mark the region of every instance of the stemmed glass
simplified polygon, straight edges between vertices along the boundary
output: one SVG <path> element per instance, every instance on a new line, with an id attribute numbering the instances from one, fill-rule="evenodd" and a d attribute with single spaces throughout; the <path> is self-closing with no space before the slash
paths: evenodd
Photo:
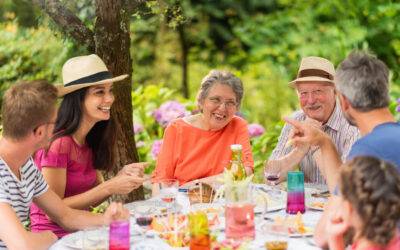
<path id="1" fill-rule="evenodd" d="M 160 197 L 167 205 L 167 209 L 171 209 L 172 208 L 172 204 L 175 204 L 176 197 L 177 197 L 179 185 L 179 181 L 175 179 L 166 179 L 159 181 Z"/>
<path id="2" fill-rule="evenodd" d="M 144 206 L 139 203 L 134 207 L 134 217 L 137 225 L 139 225 L 141 234 L 143 239 L 143 244 L 145 249 L 150 248 L 148 249 L 153 249 L 152 247 L 148 247 L 148 244 L 146 244 L 146 237 L 147 229 L 150 225 L 152 222 L 155 215 L 155 209 L 153 208 L 149 208 L 148 206 Z"/>
<path id="3" fill-rule="evenodd" d="M 264 162 L 263 166 L 264 174 L 264 179 L 267 185 L 268 185 L 268 182 L 271 185 L 272 193 L 277 193 L 278 191 L 279 190 L 275 190 L 276 182 L 279 178 L 282 170 L 280 164 L 277 163 L 273 161 L 268 161 L 270 162 Z"/>

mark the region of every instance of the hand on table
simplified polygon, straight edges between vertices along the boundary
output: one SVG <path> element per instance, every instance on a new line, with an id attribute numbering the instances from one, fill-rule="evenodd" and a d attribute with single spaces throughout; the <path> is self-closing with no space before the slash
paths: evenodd
<path id="1" fill-rule="evenodd" d="M 122 220 L 127 221 L 129 221 L 130 216 L 129 211 L 122 203 L 116 203 L 114 202 L 110 204 L 110 205 L 107 209 L 104 214 L 104 223 L 107 227 L 112 221 Z"/>

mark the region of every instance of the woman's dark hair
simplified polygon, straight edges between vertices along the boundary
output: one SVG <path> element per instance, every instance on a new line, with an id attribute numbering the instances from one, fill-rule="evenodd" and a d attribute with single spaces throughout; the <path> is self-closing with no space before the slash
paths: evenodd
<path id="1" fill-rule="evenodd" d="M 359 235 L 368 239 L 378 245 L 386 246 L 395 235 L 396 229 L 396 224 L 400 218 L 400 173 L 394 164 L 371 156 L 360 156 L 352 159 L 343 166 L 340 173 L 340 181 L 339 183 L 340 191 L 344 199 L 349 201 L 362 220 L 363 229 Z"/>
<path id="2" fill-rule="evenodd" d="M 88 145 L 92 150 L 93 154 L 93 165 L 95 169 L 109 172 L 114 168 L 115 162 L 115 147 L 117 132 L 116 125 L 111 115 L 109 120 L 97 122 L 89 132 L 86 138 Z M 54 130 L 54 135 L 51 141 L 52 142 L 58 138 L 70 135 L 77 131 L 82 121 L 82 104 L 85 98 L 88 88 L 83 88 L 66 95 L 60 105 Z"/>

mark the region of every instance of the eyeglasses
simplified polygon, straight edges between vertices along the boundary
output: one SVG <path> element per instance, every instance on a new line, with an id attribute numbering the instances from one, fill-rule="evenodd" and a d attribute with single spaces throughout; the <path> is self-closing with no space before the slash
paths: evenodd
<path id="1" fill-rule="evenodd" d="M 221 106 L 219 105 L 225 104 L 225 107 L 229 109 L 231 109 L 237 106 L 236 102 L 232 100 L 223 101 L 218 97 L 208 97 L 208 98 L 212 103 L 213 104 L 216 106 Z"/>

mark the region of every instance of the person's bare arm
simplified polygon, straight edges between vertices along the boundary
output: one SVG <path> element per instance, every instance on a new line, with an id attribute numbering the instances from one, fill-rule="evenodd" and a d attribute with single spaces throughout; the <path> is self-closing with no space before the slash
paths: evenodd
<path id="1" fill-rule="evenodd" d="M 318 222 L 314 231 L 314 239 L 317 246 L 322 248 L 326 248 L 328 245 L 328 240 L 329 236 L 326 229 L 327 228 L 327 224 L 331 214 L 336 212 L 340 207 L 340 202 L 339 197 L 335 196 L 337 195 L 332 195 L 326 206 L 320 219 Z"/>
<path id="2" fill-rule="evenodd" d="M 129 220 L 129 212 L 122 204 L 118 203 L 113 203 L 109 206 L 104 214 L 96 214 L 88 212 L 83 210 L 73 209 L 69 207 L 49 188 L 45 193 L 39 196 L 34 198 L 33 201 L 50 219 L 60 225 L 64 230 L 69 231 L 83 230 L 84 229 L 91 226 L 105 226 L 109 225 L 111 221 L 116 220 Z"/>
<path id="3" fill-rule="evenodd" d="M 321 159 L 323 168 L 322 172 L 325 173 L 325 177 L 327 181 L 328 187 L 331 193 L 332 193 L 338 182 L 338 173 L 342 162 L 338 152 L 330 137 L 322 131 L 312 126 L 284 117 L 282 119 L 291 124 L 295 127 L 291 134 L 292 140 L 294 144 L 299 143 L 304 143 L 313 146 L 319 146 L 321 151 Z"/>
<path id="4" fill-rule="evenodd" d="M 133 169 L 129 171 L 124 168 L 121 173 L 107 181 L 102 181 L 101 175 L 100 171 L 97 171 L 96 182 L 92 189 L 80 194 L 64 198 L 66 185 L 66 169 L 50 167 L 43 167 L 42 170 L 43 176 L 50 187 L 65 203 L 68 207 L 79 209 L 85 209 L 91 206 L 100 204 L 110 196 L 113 194 L 123 194 L 128 193 L 137 188 L 146 180 L 140 170 Z M 149 163 L 136 163 L 140 169 Z"/>
<path id="5" fill-rule="evenodd" d="M 280 176 L 278 180 L 276 182 L 277 184 L 281 182 L 286 180 L 286 175 L 288 171 L 294 171 L 304 157 L 307 153 L 308 152 L 308 148 L 307 146 L 303 147 L 299 146 L 300 147 L 295 147 L 290 153 L 280 158 L 273 160 L 268 161 L 263 167 L 265 168 L 269 167 L 280 166 L 281 168 Z M 264 180 L 267 185 L 269 184 L 269 183 L 268 179 L 267 181 L 264 174 Z"/>
<path id="6" fill-rule="evenodd" d="M 57 241 L 57 236 L 50 231 L 45 231 L 38 233 L 32 233 L 27 231 L 22 224 L 17 215 L 9 204 L 4 202 L 0 202 L 0 220 L 2 224 L 0 228 L 0 239 L 4 242 L 8 249 L 46 249 L 50 247 L 53 243 Z"/>

